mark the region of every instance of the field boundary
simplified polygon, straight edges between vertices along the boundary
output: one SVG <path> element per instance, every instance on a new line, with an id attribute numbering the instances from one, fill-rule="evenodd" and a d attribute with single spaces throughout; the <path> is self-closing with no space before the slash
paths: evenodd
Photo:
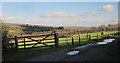
<path id="1" fill-rule="evenodd" d="M 92 33 L 80 34 L 78 31 L 78 34 L 72 35 L 66 36 L 68 35 L 64 36 L 60 36 L 60 34 L 55 31 L 51 32 L 53 33 L 43 35 L 29 36 L 16 36 L 13 38 L 9 38 L 9 39 L 15 42 L 12 42 L 8 44 L 6 44 L 10 47 L 7 49 L 13 49 L 17 50 L 22 49 L 34 48 L 39 47 L 57 47 L 64 44 L 69 45 L 74 45 L 77 41 L 77 44 L 81 44 L 83 42 L 87 42 L 87 41 L 91 42 L 95 40 L 99 40 L 99 39 L 107 36 L 108 38 L 108 36 L 116 34 L 117 33 L 112 33 L 111 35 L 108 31 L 108 35 L 100 35 L 97 33 L 96 35 L 92 35 Z M 84 34 L 84 38 L 83 36 Z M 36 38 L 38 39 L 35 39 Z M 37 46 L 38 45 L 40 46 Z"/>

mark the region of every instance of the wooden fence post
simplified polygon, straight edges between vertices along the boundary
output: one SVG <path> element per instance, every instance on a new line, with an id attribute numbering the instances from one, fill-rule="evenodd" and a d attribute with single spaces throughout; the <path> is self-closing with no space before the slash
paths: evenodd
<path id="1" fill-rule="evenodd" d="M 58 47 L 59 45 L 58 34 L 59 33 L 54 33 L 54 37 L 55 43 L 55 47 Z"/>
<path id="2" fill-rule="evenodd" d="M 72 35 L 72 45 L 74 45 L 74 39 Z"/>
<path id="3" fill-rule="evenodd" d="M 80 33 L 78 31 L 79 43 L 79 45 L 81 40 L 80 37 Z"/>
<path id="4" fill-rule="evenodd" d="M 69 45 L 68 40 L 68 36 L 66 37 L 67 45 Z"/>
<path id="5" fill-rule="evenodd" d="M 89 36 L 87 32 L 87 36 L 86 40 L 90 39 L 89 38 Z"/>
<path id="6" fill-rule="evenodd" d="M 15 37 L 15 47 L 17 51 L 18 49 L 18 40 L 16 35 Z"/>
<path id="7" fill-rule="evenodd" d="M 89 35 L 89 41 L 91 41 L 91 35 Z"/>
<path id="8" fill-rule="evenodd" d="M 109 35 L 109 29 L 108 31 L 108 37 Z"/>
<path id="9" fill-rule="evenodd" d="M 25 39 L 24 37 L 24 48 L 26 48 Z"/>

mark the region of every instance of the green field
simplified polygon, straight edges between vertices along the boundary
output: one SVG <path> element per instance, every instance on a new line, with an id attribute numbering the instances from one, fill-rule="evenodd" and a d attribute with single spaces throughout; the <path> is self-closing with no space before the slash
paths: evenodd
<path id="1" fill-rule="evenodd" d="M 74 42 L 74 43 L 78 43 L 79 41 L 79 37 L 80 35 L 81 42 L 81 43 L 85 43 L 88 42 L 89 38 L 88 40 L 87 35 L 86 33 L 82 34 L 77 35 L 79 34 L 77 34 L 71 35 L 71 37 L 67 37 L 59 38 L 59 45 L 63 45 L 68 44 L 66 43 L 72 44 L 72 36 L 73 36 Z M 108 35 L 113 36 L 113 34 L 119 32 L 117 31 L 110 31 L 108 32 L 104 32 L 104 35 L 102 36 L 101 33 L 101 32 L 88 33 L 91 37 L 91 39 L 97 39 L 97 35 L 99 39 L 100 37 L 101 39 L 101 37 L 106 36 Z M 50 45 L 54 45 L 55 44 L 54 41 L 54 37 L 52 36 L 50 36 L 46 39 L 53 38 L 50 40 L 44 40 L 44 42 L 48 42 L 45 44 Z M 24 41 L 23 37 L 22 39 L 19 39 L 18 42 L 19 47 L 17 48 L 24 48 L 23 44 L 24 45 L 23 39 Z M 26 48 L 32 47 L 33 45 L 34 44 L 38 42 L 33 41 L 31 42 L 26 42 L 27 46 L 26 44 Z M 38 38 L 37 36 L 36 38 L 32 38 L 32 39 L 39 40 L 43 38 L 43 37 Z M 42 44 L 37 44 L 36 47 L 42 46 L 46 46 Z M 9 41 L 12 43 L 15 43 L 15 41 L 13 40 Z M 53 42 L 54 43 L 49 43 L 49 42 Z M 27 38 L 26 40 L 28 40 Z"/>

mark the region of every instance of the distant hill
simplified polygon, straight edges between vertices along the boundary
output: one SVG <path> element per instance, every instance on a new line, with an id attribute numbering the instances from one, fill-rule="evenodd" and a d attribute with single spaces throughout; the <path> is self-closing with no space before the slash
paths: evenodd
<path id="1" fill-rule="evenodd" d="M 32 25 L 26 24 L 19 24 L 5 23 L 1 22 L 2 26 L 3 27 L 7 28 L 9 36 L 10 35 L 11 36 L 15 36 L 25 34 L 31 34 L 37 32 L 41 32 L 52 31 L 54 29 L 65 29 L 63 27 L 59 27 L 45 26 Z"/>

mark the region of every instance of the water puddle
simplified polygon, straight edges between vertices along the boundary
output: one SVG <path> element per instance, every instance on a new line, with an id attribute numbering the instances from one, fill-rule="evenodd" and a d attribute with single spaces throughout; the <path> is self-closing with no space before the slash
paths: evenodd
<path id="1" fill-rule="evenodd" d="M 73 49 L 76 49 L 84 48 L 90 45 L 82 45 L 84 46 L 80 46 Z"/>
<path id="2" fill-rule="evenodd" d="M 85 48 L 91 46 L 100 45 L 104 45 L 112 42 L 116 39 L 112 38 L 109 38 L 111 39 L 105 39 L 101 42 L 97 42 L 97 44 L 89 44 L 81 46 L 79 46 L 75 48 L 74 49 L 74 50 L 79 49 Z M 71 55 L 70 56 L 79 54 L 79 51 L 71 51 L 67 53 L 67 55 Z"/>
<path id="3" fill-rule="evenodd" d="M 102 44 L 100 45 L 104 44 L 107 44 L 107 42 L 99 42 L 96 44 Z"/>
<path id="4" fill-rule="evenodd" d="M 66 54 L 71 56 L 72 54 L 72 56 L 75 55 L 79 54 L 79 51 L 71 51 Z"/>
<path id="5" fill-rule="evenodd" d="M 108 42 L 109 43 L 110 42 L 114 42 L 112 41 L 116 39 L 105 39 L 104 42 Z"/>
<path id="6" fill-rule="evenodd" d="M 107 44 L 113 42 L 113 40 L 116 40 L 112 38 L 110 39 L 104 39 L 103 42 L 99 42 L 96 44 Z"/>

